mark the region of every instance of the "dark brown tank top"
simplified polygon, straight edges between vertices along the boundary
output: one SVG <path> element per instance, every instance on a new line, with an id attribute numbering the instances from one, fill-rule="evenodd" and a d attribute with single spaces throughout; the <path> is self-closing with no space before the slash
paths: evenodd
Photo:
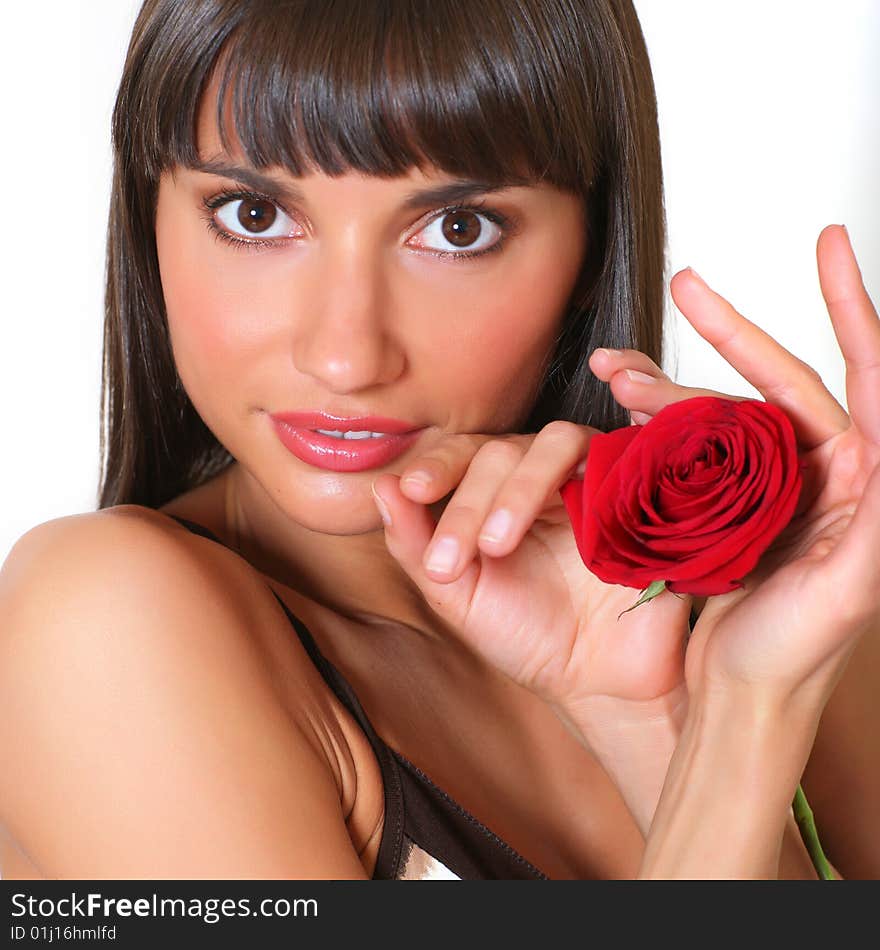
<path id="1" fill-rule="evenodd" d="M 328 686 L 356 720 L 369 740 L 380 766 L 384 790 L 385 820 L 373 879 L 506 879 L 547 880 L 547 876 L 432 782 L 421 770 L 383 742 L 374 730 L 351 686 L 319 649 L 308 629 L 273 591 L 310 658 Z M 203 526 L 176 516 L 171 516 L 192 532 L 222 544 L 219 538 Z"/>

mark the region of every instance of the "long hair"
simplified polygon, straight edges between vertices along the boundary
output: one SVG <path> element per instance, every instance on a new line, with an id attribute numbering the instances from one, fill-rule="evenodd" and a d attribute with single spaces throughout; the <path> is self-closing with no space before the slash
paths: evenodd
<path id="1" fill-rule="evenodd" d="M 666 233 L 656 98 L 644 39 L 631 0 L 369 0 L 146 0 L 135 23 L 112 116 L 114 169 L 109 222 L 101 406 L 99 508 L 128 503 L 157 507 L 221 471 L 233 458 L 201 420 L 178 378 L 169 338 L 156 249 L 154 222 L 159 177 L 165 169 L 197 162 L 196 121 L 205 85 L 219 77 L 218 126 L 228 148 L 224 106 L 230 105 L 233 131 L 252 166 L 285 166 L 292 174 L 353 172 L 396 177 L 428 162 L 447 174 L 505 184 L 544 181 L 582 197 L 588 248 L 524 433 L 536 431 L 552 419 L 565 419 L 607 431 L 629 420 L 586 363 L 594 347 L 636 348 L 661 364 Z"/>

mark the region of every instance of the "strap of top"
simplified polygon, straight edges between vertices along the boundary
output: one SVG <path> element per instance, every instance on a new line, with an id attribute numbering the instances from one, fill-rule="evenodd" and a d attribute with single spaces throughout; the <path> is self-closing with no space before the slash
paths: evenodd
<path id="1" fill-rule="evenodd" d="M 399 862 L 403 839 L 404 811 L 400 778 L 397 766 L 390 749 L 381 739 L 375 731 L 352 688 L 342 675 L 321 652 L 307 628 L 290 610 L 280 597 L 273 591 L 282 608 L 289 619 L 312 661 L 339 700 L 354 717 L 366 735 L 379 762 L 383 780 L 385 803 L 385 825 L 373 879 L 394 879 Z"/>
<path id="2" fill-rule="evenodd" d="M 407 834 L 421 844 L 438 851 L 447 862 L 451 857 L 458 872 L 470 879 L 547 879 L 546 875 L 462 807 L 410 761 L 387 745 L 376 733 L 349 683 L 321 652 L 308 629 L 275 594 L 313 662 L 336 696 L 357 720 L 370 742 L 381 768 L 385 799 L 385 825 L 373 879 L 393 879 L 397 877 L 406 843 Z"/>
<path id="3" fill-rule="evenodd" d="M 343 676 L 323 654 L 306 626 L 290 610 L 276 592 L 272 590 L 311 660 L 329 687 L 358 723 L 366 735 L 378 760 L 382 774 L 385 800 L 385 827 L 373 876 L 374 879 L 393 879 L 399 864 L 403 838 L 404 812 L 400 777 L 397 764 L 389 748 L 376 733 L 353 690 Z M 168 514 L 194 533 L 222 545 L 223 543 L 213 532 L 201 525 L 184 518 Z"/>

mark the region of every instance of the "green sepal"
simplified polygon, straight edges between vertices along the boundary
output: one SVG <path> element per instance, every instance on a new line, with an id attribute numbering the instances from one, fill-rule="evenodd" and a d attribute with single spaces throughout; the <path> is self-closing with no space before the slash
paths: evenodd
<path id="1" fill-rule="evenodd" d="M 666 581 L 662 580 L 658 580 L 652 582 L 641 594 L 638 600 L 632 606 L 621 612 L 618 616 L 617 620 L 625 613 L 651 600 L 663 592 L 666 588 Z"/>

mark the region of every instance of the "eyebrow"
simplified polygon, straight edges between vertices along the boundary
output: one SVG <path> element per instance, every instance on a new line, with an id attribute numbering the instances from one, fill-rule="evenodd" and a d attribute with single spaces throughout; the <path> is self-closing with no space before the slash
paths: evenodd
<path id="1" fill-rule="evenodd" d="M 468 179 L 460 179 L 444 184 L 414 191 L 406 195 L 401 206 L 406 210 L 469 200 L 483 194 L 497 192 L 519 185 L 526 185 L 530 183 L 528 179 L 513 176 L 510 180 L 503 182 Z M 305 194 L 294 185 L 285 183 L 248 167 L 232 165 L 218 160 L 197 161 L 189 167 L 193 170 L 232 179 L 265 194 L 275 196 L 285 203 L 300 203 L 305 201 Z"/>

